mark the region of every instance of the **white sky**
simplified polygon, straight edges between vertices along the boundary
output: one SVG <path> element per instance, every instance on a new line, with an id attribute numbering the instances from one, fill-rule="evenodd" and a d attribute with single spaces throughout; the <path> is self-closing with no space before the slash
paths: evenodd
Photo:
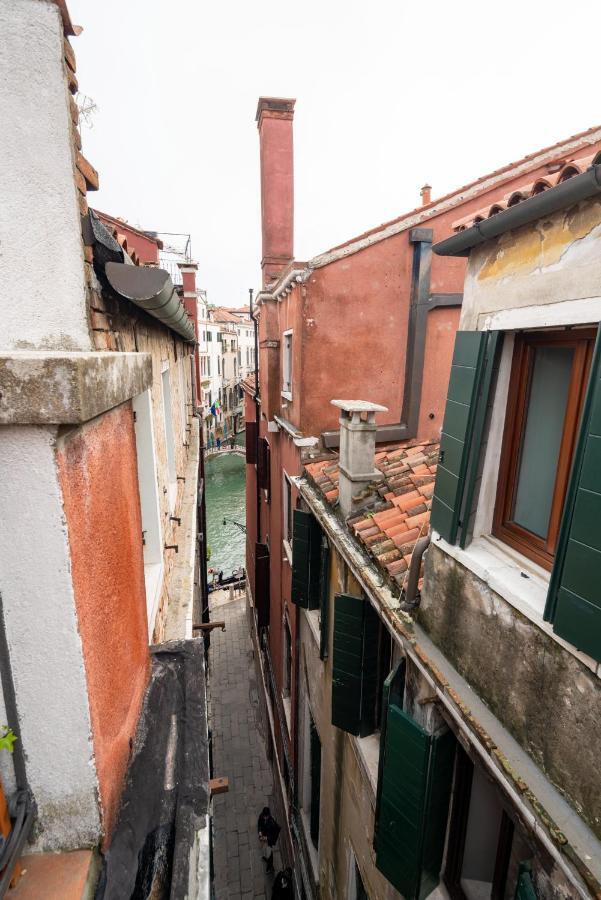
<path id="1" fill-rule="evenodd" d="M 74 40 L 80 89 L 98 104 L 92 129 L 83 127 L 84 152 L 99 171 L 102 189 L 89 199 L 102 210 L 149 229 L 192 233 L 192 252 L 199 264 L 199 286 L 208 289 L 210 302 L 235 306 L 247 302 L 247 288 L 260 286 L 260 228 L 258 137 L 254 118 L 259 95 L 295 97 L 295 256 L 303 260 L 419 205 L 419 187 L 426 181 L 433 185 L 433 198 L 523 155 L 601 122 L 601 108 L 592 98 L 598 95 L 598 4 L 581 0 L 564 3 L 507 0 L 501 3 L 468 0 L 417 2 L 402 0 L 232 0 L 68 0 L 72 18 L 85 32 Z"/>

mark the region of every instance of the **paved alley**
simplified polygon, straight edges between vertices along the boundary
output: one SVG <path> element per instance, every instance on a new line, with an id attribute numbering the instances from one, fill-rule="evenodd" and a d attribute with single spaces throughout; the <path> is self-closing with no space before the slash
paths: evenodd
<path id="1" fill-rule="evenodd" d="M 224 591 L 224 599 L 211 602 L 212 619 L 226 621 L 226 632 L 214 630 L 211 635 L 210 662 L 210 703 L 215 775 L 229 777 L 229 792 L 214 797 L 214 838 L 215 900 L 270 900 L 272 877 L 265 874 L 257 837 L 257 818 L 263 806 L 271 804 L 273 783 L 258 715 L 258 689 L 247 622 L 245 595 L 239 596 L 232 602 Z M 275 872 L 279 869 L 280 859 L 277 848 L 274 855 Z"/>

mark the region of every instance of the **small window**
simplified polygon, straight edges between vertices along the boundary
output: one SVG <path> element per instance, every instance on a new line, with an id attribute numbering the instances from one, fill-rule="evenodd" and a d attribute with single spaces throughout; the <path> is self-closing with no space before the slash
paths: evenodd
<path id="1" fill-rule="evenodd" d="M 292 559 L 293 523 L 293 511 L 292 488 L 291 482 L 287 474 L 283 472 L 283 538 L 285 550 L 290 563 Z"/>
<path id="2" fill-rule="evenodd" d="M 211 332 L 209 332 L 211 331 L 207 332 L 206 337 L 207 342 L 212 342 L 213 336 Z"/>
<path id="3" fill-rule="evenodd" d="M 177 481 L 173 419 L 173 406 L 172 402 L 169 369 L 162 372 L 162 381 L 163 413 L 166 448 L 168 476 L 168 496 L 170 513 L 174 511 L 176 503 L 177 489 Z"/>
<path id="4" fill-rule="evenodd" d="M 516 338 L 493 529 L 495 535 L 545 568 L 551 569 L 556 550 L 559 528 L 588 376 L 594 340 L 594 332 L 557 332 L 521 334 Z"/>
<path id="5" fill-rule="evenodd" d="M 460 746 L 458 746 L 454 789 L 446 866 L 443 878 L 452 895 L 461 897 L 465 900 L 481 900 L 485 898 L 513 897 L 517 880 L 517 860 L 527 857 L 529 853 L 527 846 L 503 807 L 499 794 L 494 785 L 478 766 L 474 765 Z"/>
<path id="6" fill-rule="evenodd" d="M 163 548 L 157 473 L 157 464 L 154 438 L 152 404 L 150 389 L 133 398 L 132 403 L 135 419 L 134 425 L 136 440 L 136 450 L 142 530 L 147 612 L 149 636 L 151 640 L 159 603 L 163 569 Z"/>
<path id="7" fill-rule="evenodd" d="M 292 399 L 292 343 L 293 331 L 288 331 L 283 333 L 283 359 L 282 392 L 283 396 L 287 399 Z"/>

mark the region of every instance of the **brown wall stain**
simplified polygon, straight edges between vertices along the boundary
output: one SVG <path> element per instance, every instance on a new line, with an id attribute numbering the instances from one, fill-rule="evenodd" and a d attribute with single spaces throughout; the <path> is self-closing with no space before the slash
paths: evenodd
<path id="1" fill-rule="evenodd" d="M 69 537 L 76 606 L 88 684 L 93 741 L 103 814 L 104 839 L 109 842 L 117 811 L 120 794 L 149 672 L 146 607 L 134 428 L 131 405 L 124 404 L 66 435 L 58 451 L 58 463 Z"/>

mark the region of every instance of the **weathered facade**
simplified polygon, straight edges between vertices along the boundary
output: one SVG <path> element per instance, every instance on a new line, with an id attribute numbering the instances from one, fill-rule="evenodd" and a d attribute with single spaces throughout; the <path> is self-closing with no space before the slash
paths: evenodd
<path id="1" fill-rule="evenodd" d="M 247 465 L 247 565 L 250 581 L 251 619 L 266 692 L 266 716 L 272 727 L 275 771 L 283 798 L 281 814 L 290 821 L 289 844 L 309 844 L 302 818 L 298 818 L 301 703 L 299 692 L 302 662 L 299 656 L 301 616 L 291 601 L 293 587 L 292 514 L 299 501 L 295 479 L 305 463 L 339 444 L 338 413 L 329 401 L 337 397 L 366 397 L 384 409 L 378 415 L 377 442 L 436 442 L 441 434 L 454 337 L 463 303 L 464 259 L 431 256 L 432 242 L 448 236 L 456 219 L 479 215 L 484 205 L 515 203 L 519 193 L 553 173 L 569 173 L 567 162 L 599 150 L 601 133 L 594 129 L 523 159 L 434 202 L 425 189 L 423 206 L 392 222 L 370 231 L 305 263 L 293 259 L 292 123 L 294 100 L 262 98 L 256 115 L 260 134 L 263 253 L 263 289 L 257 296 L 260 383 L 258 394 L 251 379 L 246 381 Z M 408 563 L 392 542 L 390 563 L 401 578 Z M 386 327 L 371 328 L 376 320 Z"/>
<path id="2" fill-rule="evenodd" d="M 365 483 L 364 496 L 353 510 L 346 505 L 340 483 L 346 470 L 353 476 L 352 457 L 341 447 L 341 456 L 307 464 L 304 478 L 297 480 L 302 506 L 295 512 L 293 602 L 302 608 L 300 630 L 298 805 L 306 836 L 305 855 L 320 898 L 468 897 L 592 897 L 597 895 L 601 843 L 584 821 L 582 805 L 570 809 L 563 792 L 571 782 L 590 793 L 592 810 L 599 783 L 591 761 L 564 754 L 564 774 L 558 790 L 527 742 L 511 728 L 506 711 L 527 696 L 533 682 L 523 676 L 525 659 L 539 655 L 541 643 L 516 622 L 508 634 L 509 616 L 481 585 L 477 604 L 473 584 L 455 595 L 457 575 L 442 560 L 436 533 L 427 554 L 421 604 L 415 611 L 424 540 L 411 532 L 428 533 L 432 489 L 441 469 L 436 445 L 380 448 L 373 458 L 379 479 Z M 586 693 L 582 673 L 571 672 L 575 682 L 554 687 L 555 722 L 547 721 L 548 743 L 563 744 L 580 727 L 578 747 L 594 747 L 598 701 Z M 538 711 L 533 700 L 523 726 L 536 741 L 538 717 L 544 718 L 546 679 L 537 675 Z M 389 545 L 402 546 L 410 564 L 405 578 L 393 575 Z M 568 723 L 577 690 L 585 701 Z M 517 669 L 497 664 L 504 651 Z M 492 682 L 505 701 L 495 708 Z M 446 630 L 430 627 L 430 620 L 447 622 Z M 474 657 L 474 668 L 466 672 L 463 660 Z M 495 618 L 494 634 L 482 623 Z M 463 626 L 460 653 L 456 626 Z"/>
<path id="3" fill-rule="evenodd" d="M 18 736 L 13 760 L 2 752 L 0 766 L 5 789 L 26 803 L 22 840 L 29 835 L 32 850 L 68 850 L 110 846 L 151 672 L 150 642 L 189 637 L 200 606 L 201 563 L 197 556 L 199 441 L 196 393 L 194 324 L 167 275 L 144 255 L 158 250 L 157 237 L 129 228 L 131 247 L 118 236 L 129 227 L 105 215 L 104 222 L 88 207 L 87 192 L 98 187 L 98 175 L 82 154 L 77 122 L 75 57 L 68 37 L 75 34 L 65 3 L 18 0 L 0 10 L 6 109 L 0 168 L 3 246 L 0 279 L 2 335 L 0 357 L 0 502 L 7 539 L 0 554 L 0 723 L 7 722 Z M 27 303 L 14 302 L 22 293 Z"/>

